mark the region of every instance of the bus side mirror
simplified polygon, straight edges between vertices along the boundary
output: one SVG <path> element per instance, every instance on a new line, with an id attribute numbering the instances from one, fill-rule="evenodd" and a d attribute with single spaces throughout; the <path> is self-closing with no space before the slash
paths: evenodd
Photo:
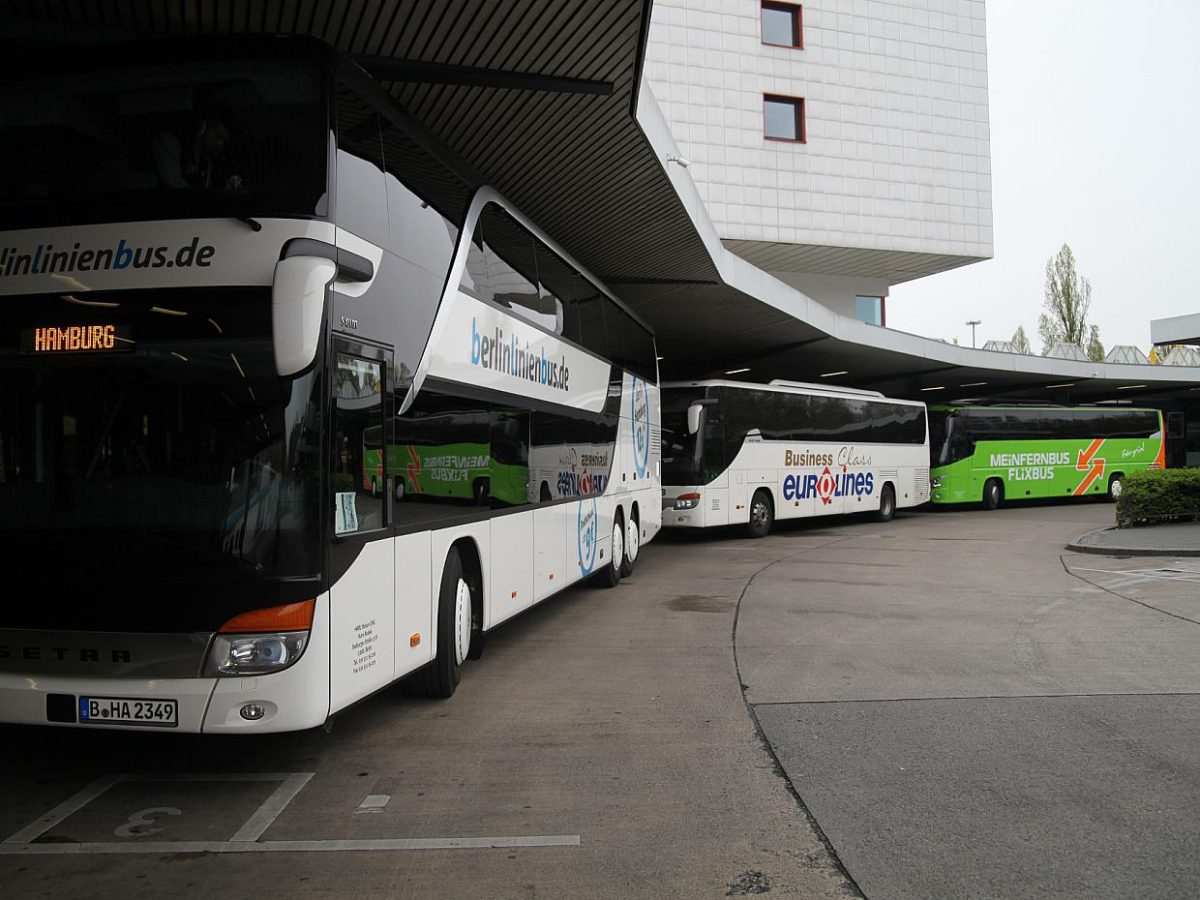
<path id="1" fill-rule="evenodd" d="M 700 431 L 702 414 L 705 405 L 699 402 L 695 402 L 690 405 L 687 410 L 687 428 L 689 436 L 696 434 Z"/>
<path id="2" fill-rule="evenodd" d="M 315 358 L 320 339 L 326 289 L 336 276 L 337 266 L 333 260 L 311 256 L 300 255 L 283 258 L 276 263 L 272 287 L 272 328 L 276 370 L 280 376 L 292 375 L 308 367 Z"/>

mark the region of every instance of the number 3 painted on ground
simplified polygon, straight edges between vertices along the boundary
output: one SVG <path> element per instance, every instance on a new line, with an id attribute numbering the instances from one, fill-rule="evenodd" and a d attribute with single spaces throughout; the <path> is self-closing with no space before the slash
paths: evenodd
<path id="1" fill-rule="evenodd" d="M 181 816 L 181 809 L 169 807 L 153 807 L 137 811 L 131 815 L 126 823 L 116 828 L 114 832 L 116 836 L 125 838 L 145 836 L 161 832 L 161 828 L 153 827 L 154 823 L 152 816 Z"/>

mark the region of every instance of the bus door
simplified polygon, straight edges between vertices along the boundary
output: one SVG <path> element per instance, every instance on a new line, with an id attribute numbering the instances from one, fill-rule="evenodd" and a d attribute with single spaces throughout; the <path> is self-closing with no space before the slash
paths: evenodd
<path id="1" fill-rule="evenodd" d="M 388 348 L 335 336 L 332 347 L 330 436 L 329 526 L 331 713 L 392 681 L 395 647 L 395 579 L 394 542 L 391 532 L 391 484 L 394 474 L 390 471 L 392 350 Z"/>

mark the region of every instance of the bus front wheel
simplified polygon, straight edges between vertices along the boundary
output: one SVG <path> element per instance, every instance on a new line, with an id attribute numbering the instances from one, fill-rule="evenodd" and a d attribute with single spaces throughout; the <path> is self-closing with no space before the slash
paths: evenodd
<path id="1" fill-rule="evenodd" d="M 882 522 L 888 522 L 893 518 L 896 508 L 895 494 L 893 486 L 889 483 L 883 486 L 880 497 L 880 504 L 876 516 L 877 521 Z"/>
<path id="2" fill-rule="evenodd" d="M 983 505 L 986 510 L 995 510 L 1000 506 L 1003 500 L 1003 484 L 997 479 L 990 479 L 984 484 L 983 495 Z"/>
<path id="3" fill-rule="evenodd" d="M 474 589 L 466 572 L 458 549 L 451 549 L 447 556 L 440 586 L 437 619 L 438 630 L 435 659 L 417 674 L 416 686 L 419 693 L 426 696 L 447 698 L 453 695 L 461 679 L 461 669 L 467 658 L 472 658 L 473 644 L 478 641 L 474 599 Z"/>
<path id="4" fill-rule="evenodd" d="M 751 502 L 748 522 L 746 528 L 747 535 L 753 538 L 761 538 L 769 534 L 773 523 L 774 515 L 773 508 L 769 494 L 765 491 L 761 490 L 755 493 Z"/>

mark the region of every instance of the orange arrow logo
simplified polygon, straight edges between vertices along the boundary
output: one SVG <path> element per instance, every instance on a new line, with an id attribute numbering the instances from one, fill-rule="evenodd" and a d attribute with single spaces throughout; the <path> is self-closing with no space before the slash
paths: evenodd
<path id="1" fill-rule="evenodd" d="M 1087 474 L 1073 492 L 1074 497 L 1084 494 L 1093 483 L 1103 474 L 1106 462 L 1104 458 L 1095 456 L 1103 444 L 1103 439 L 1097 439 L 1092 441 L 1086 449 L 1079 452 L 1076 467 L 1080 471 L 1087 471 Z"/>

